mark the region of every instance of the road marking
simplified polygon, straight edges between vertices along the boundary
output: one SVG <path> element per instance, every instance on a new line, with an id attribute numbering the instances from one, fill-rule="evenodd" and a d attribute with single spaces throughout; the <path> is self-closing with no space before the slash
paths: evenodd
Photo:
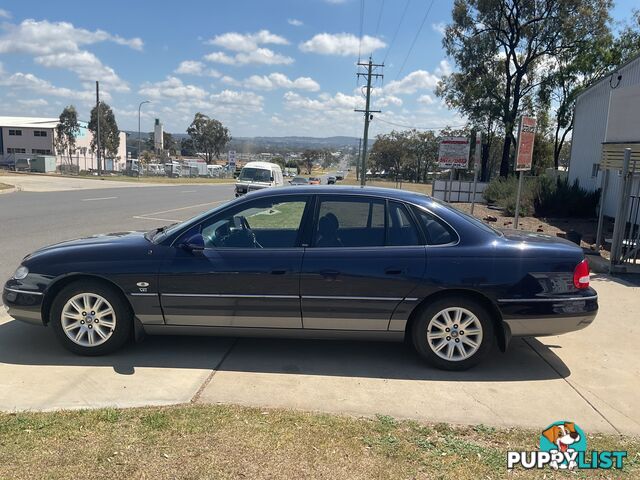
<path id="1" fill-rule="evenodd" d="M 215 205 L 229 201 L 230 200 L 222 200 L 220 201 L 203 203 L 182 207 L 167 210 L 152 212 L 149 213 L 138 215 L 142 217 L 146 217 L 156 215 L 161 215 L 161 214 L 184 210 L 204 206 L 211 205 Z"/>
<path id="2" fill-rule="evenodd" d="M 222 201 L 210 202 L 193 205 L 166 210 L 162 211 L 152 212 L 151 213 L 133 216 L 132 218 L 137 219 L 158 221 L 171 222 L 179 222 L 184 220 L 169 219 L 165 218 L 156 217 L 156 215 L 161 215 L 165 213 L 168 213 L 205 206 L 211 206 L 227 202 L 229 200 L 220 200 Z"/>
<path id="3" fill-rule="evenodd" d="M 195 190 L 184 190 L 186 191 L 181 191 L 181 193 L 194 193 L 197 191 Z"/>
<path id="4" fill-rule="evenodd" d="M 93 201 L 106 200 L 115 199 L 119 198 L 116 196 L 112 196 L 114 197 L 104 197 L 94 198 L 82 199 L 82 201 Z"/>
<path id="5" fill-rule="evenodd" d="M 179 222 L 183 220 L 153 217 L 143 216 L 134 216 L 131 218 L 137 219 L 167 222 Z"/>

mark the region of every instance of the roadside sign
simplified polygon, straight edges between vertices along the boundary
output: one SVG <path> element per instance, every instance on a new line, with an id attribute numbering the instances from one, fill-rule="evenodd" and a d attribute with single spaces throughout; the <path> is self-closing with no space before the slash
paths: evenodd
<path id="1" fill-rule="evenodd" d="M 441 168 L 466 169 L 468 168 L 470 148 L 469 138 L 465 137 L 444 137 L 440 143 L 438 159 L 438 166 Z"/>
<path id="2" fill-rule="evenodd" d="M 532 159 L 536 127 L 536 118 L 523 116 L 521 118 L 519 130 L 518 139 L 515 171 L 527 171 L 532 169 Z"/>
<path id="3" fill-rule="evenodd" d="M 228 165 L 231 166 L 235 167 L 236 163 L 236 151 L 228 151 Z"/>

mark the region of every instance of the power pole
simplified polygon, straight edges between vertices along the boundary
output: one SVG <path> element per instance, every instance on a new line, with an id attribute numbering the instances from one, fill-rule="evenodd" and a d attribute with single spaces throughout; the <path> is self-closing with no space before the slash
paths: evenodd
<path id="1" fill-rule="evenodd" d="M 354 111 L 359 112 L 363 112 L 365 118 L 363 139 L 361 169 L 361 186 L 365 186 L 366 180 L 366 161 L 368 145 L 368 136 L 369 122 L 373 117 L 372 113 L 378 113 L 382 111 L 378 110 L 370 110 L 371 81 L 373 77 L 383 77 L 383 75 L 378 73 L 373 73 L 373 69 L 379 67 L 383 67 L 385 64 L 373 64 L 371 57 L 367 63 L 362 63 L 360 62 L 356 65 L 360 66 L 367 67 L 366 73 L 362 72 L 357 73 L 358 77 L 363 76 L 367 76 L 366 97 L 366 101 L 365 110 L 357 109 Z"/>
<path id="2" fill-rule="evenodd" d="M 96 141 L 97 149 L 97 161 L 98 175 L 101 176 L 101 157 L 100 134 L 100 110 L 99 87 L 99 83 L 100 82 L 96 81 L 96 94 L 97 126 L 97 137 Z"/>
<path id="3" fill-rule="evenodd" d="M 361 150 L 362 138 L 359 138 L 358 151 L 357 158 L 358 160 L 356 164 L 356 171 L 357 179 L 360 179 L 359 173 L 360 171 L 360 158 Z"/>

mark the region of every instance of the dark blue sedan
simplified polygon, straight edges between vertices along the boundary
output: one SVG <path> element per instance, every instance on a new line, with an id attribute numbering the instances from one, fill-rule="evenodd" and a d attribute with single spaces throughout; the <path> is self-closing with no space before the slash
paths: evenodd
<path id="1" fill-rule="evenodd" d="M 598 308 L 596 291 L 589 287 L 589 271 L 581 249 L 572 243 L 540 234 L 498 231 L 430 197 L 400 190 L 348 187 L 300 187 L 269 188 L 247 195 L 184 222 L 152 231 L 117 233 L 64 242 L 37 251 L 27 256 L 3 289 L 3 302 L 15 319 L 52 327 L 62 344 L 73 352 L 88 355 L 106 354 L 145 334 L 177 334 L 329 338 L 410 341 L 423 359 L 440 368 L 459 370 L 471 367 L 487 355 L 495 341 L 504 352 L 513 336 L 555 335 L 584 328 L 593 321 Z"/>

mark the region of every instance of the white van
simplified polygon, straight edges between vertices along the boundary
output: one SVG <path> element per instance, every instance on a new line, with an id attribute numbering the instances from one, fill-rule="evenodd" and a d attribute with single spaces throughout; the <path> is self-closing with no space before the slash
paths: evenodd
<path id="1" fill-rule="evenodd" d="M 248 192 L 270 187 L 283 186 L 284 184 L 283 174 L 280 166 L 274 163 L 266 162 L 248 162 L 242 169 L 237 181 L 235 188 L 235 196 L 238 197 Z"/>
<path id="2" fill-rule="evenodd" d="M 223 172 L 224 172 L 224 168 L 222 165 L 212 164 L 211 165 L 207 165 L 207 176 L 213 178 L 222 176 Z"/>

